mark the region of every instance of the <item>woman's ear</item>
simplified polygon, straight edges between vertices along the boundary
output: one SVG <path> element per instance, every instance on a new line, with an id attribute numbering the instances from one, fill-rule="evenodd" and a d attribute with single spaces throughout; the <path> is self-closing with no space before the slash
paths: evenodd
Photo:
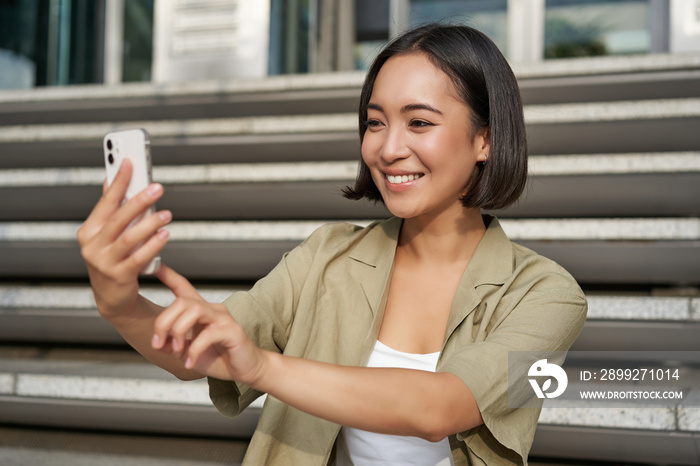
<path id="1" fill-rule="evenodd" d="M 477 131 L 474 142 L 475 144 L 474 146 L 477 153 L 477 161 L 482 162 L 486 162 L 490 154 L 490 130 L 488 126 Z"/>

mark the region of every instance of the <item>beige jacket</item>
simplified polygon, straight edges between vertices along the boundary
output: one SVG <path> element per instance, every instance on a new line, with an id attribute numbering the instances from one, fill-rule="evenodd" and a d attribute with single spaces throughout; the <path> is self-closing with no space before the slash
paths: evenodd
<path id="1" fill-rule="evenodd" d="M 474 395 L 484 420 L 484 425 L 449 437 L 456 465 L 526 464 L 540 410 L 508 407 L 508 351 L 567 351 L 582 329 L 587 308 L 584 296 L 574 279 L 557 264 L 509 240 L 495 218 L 485 217 L 487 230 L 461 279 L 452 307 L 437 371 L 454 373 L 464 381 Z M 393 218 L 364 228 L 346 224 L 331 224 L 321 227 L 299 246 L 284 256 L 280 263 L 248 292 L 236 292 L 224 303 L 255 342 L 263 348 L 298 357 L 344 365 L 365 366 L 380 329 L 401 219 Z M 307 414 L 268 397 L 243 465 L 325 465 L 332 461 L 334 443 L 340 426 Z M 209 378 L 211 400 L 224 415 L 234 416 L 261 394 L 243 385 Z"/>

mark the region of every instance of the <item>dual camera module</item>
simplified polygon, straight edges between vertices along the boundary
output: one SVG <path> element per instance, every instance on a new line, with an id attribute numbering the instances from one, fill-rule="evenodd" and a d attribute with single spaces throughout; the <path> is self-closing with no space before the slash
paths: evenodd
<path id="1" fill-rule="evenodd" d="M 107 159 L 109 164 L 112 165 L 114 162 L 114 157 L 111 151 L 112 151 L 114 146 L 111 139 L 108 139 L 106 142 L 107 149 L 111 152 L 108 153 Z"/>

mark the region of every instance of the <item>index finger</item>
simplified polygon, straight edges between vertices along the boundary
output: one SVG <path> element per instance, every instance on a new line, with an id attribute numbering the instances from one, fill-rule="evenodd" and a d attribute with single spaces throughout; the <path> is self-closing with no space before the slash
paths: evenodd
<path id="1" fill-rule="evenodd" d="M 93 209 L 88 219 L 94 219 L 97 223 L 102 223 L 120 207 L 128 188 L 132 173 L 132 162 L 128 159 L 123 159 L 118 172 L 110 186 L 107 183 L 107 179 L 103 184 L 103 194 Z"/>
<path id="2" fill-rule="evenodd" d="M 81 227 L 82 233 L 79 237 L 85 237 L 89 238 L 95 235 L 114 212 L 119 208 L 128 188 L 131 177 L 132 165 L 130 161 L 124 159 L 112 184 L 108 186 L 106 179 L 103 184 L 103 191 L 102 195 Z"/>
<path id="3" fill-rule="evenodd" d="M 191 283 L 184 277 L 166 265 L 162 264 L 159 269 L 155 274 L 158 279 L 174 293 L 176 297 L 195 298 L 201 298 L 201 296 Z"/>

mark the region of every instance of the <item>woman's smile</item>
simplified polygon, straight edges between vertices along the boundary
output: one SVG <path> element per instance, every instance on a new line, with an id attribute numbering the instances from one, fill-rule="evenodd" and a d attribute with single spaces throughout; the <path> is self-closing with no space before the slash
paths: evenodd
<path id="1" fill-rule="evenodd" d="M 399 174 L 393 175 L 389 174 L 385 174 L 385 178 L 389 184 L 394 185 L 406 184 L 420 178 L 425 175 L 422 173 L 411 173 L 407 174 Z"/>

